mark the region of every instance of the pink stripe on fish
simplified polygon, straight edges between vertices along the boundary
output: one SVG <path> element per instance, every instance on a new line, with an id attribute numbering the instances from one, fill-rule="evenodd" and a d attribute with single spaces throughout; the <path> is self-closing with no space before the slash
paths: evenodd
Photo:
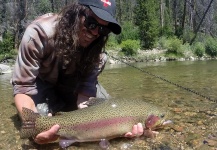
<path id="1" fill-rule="evenodd" d="M 87 122 L 73 126 L 72 129 L 77 130 L 83 130 L 94 129 L 98 129 L 98 128 L 112 125 L 119 124 L 128 123 L 132 121 L 133 120 L 135 120 L 135 117 L 116 117 L 118 118 L 104 119 L 103 119 L 91 122 Z"/>

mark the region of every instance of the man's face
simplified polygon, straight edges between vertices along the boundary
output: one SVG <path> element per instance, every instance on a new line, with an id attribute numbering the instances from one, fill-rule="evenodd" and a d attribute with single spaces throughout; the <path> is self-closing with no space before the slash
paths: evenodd
<path id="1" fill-rule="evenodd" d="M 99 31 L 99 29 L 101 26 L 104 27 L 108 26 L 108 22 L 103 20 L 98 17 L 90 10 L 87 10 L 90 12 L 87 12 L 87 16 L 85 17 L 86 16 L 81 16 L 81 23 L 79 35 L 79 42 L 80 46 L 85 47 L 87 47 L 95 40 L 100 36 Z M 87 17 L 89 22 L 90 23 L 90 22 L 94 22 L 96 21 L 97 26 L 96 26 L 92 29 L 93 28 L 89 29 L 86 27 L 84 26 L 88 23 L 84 22 L 87 21 Z M 87 24 L 90 25 L 91 25 L 91 24 Z"/>

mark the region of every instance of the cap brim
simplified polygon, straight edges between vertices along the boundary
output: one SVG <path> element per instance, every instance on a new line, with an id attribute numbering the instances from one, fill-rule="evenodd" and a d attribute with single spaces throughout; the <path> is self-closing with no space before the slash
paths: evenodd
<path id="1" fill-rule="evenodd" d="M 101 19 L 109 22 L 109 25 L 108 25 L 111 30 L 114 34 L 120 34 L 121 32 L 121 27 L 112 15 L 106 11 L 99 8 L 93 6 L 89 6 L 90 8 L 94 13 L 95 14 Z"/>

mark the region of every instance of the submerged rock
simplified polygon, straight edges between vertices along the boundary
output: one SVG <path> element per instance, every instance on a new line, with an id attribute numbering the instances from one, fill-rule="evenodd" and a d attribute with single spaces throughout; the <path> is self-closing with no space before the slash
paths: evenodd
<path id="1" fill-rule="evenodd" d="M 0 64 L 0 74 L 2 74 L 11 73 L 12 71 L 10 66 L 4 64 Z"/>

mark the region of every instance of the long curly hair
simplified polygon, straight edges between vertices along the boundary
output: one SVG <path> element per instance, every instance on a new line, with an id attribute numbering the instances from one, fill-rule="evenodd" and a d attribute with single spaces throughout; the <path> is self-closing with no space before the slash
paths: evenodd
<path id="1" fill-rule="evenodd" d="M 76 2 L 65 7 L 60 13 L 58 18 L 58 22 L 56 26 L 56 31 L 54 37 L 54 42 L 55 46 L 57 49 L 57 55 L 61 60 L 63 67 L 63 68 L 67 68 L 71 61 L 76 61 L 77 65 L 77 67 L 82 74 L 85 74 L 91 71 L 99 61 L 99 57 L 101 52 L 102 52 L 107 40 L 108 40 L 108 36 L 100 36 L 93 42 L 87 47 L 85 48 L 79 46 L 79 39 L 78 35 L 79 31 L 79 27 L 81 24 L 80 18 L 82 14 L 84 14 L 87 9 L 89 9 L 87 6 L 81 5 Z M 81 53 L 81 57 L 77 57 L 76 53 Z"/>

